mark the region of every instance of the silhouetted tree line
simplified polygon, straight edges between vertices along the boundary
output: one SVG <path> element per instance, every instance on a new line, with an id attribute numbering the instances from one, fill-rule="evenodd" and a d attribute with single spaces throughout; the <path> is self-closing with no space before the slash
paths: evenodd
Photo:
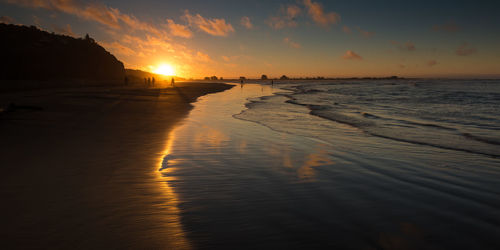
<path id="1" fill-rule="evenodd" d="M 87 34 L 85 38 L 74 38 L 69 36 L 59 35 L 40 30 L 33 26 L 23 26 L 7 24 L 0 24 L 0 47 L 1 55 L 0 79 L 9 80 L 40 80 L 63 79 L 108 80 L 118 80 L 123 81 L 125 74 L 124 65 L 91 38 Z"/>

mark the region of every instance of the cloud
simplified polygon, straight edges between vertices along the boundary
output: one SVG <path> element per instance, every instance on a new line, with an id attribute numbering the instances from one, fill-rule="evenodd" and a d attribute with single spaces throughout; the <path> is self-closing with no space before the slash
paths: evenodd
<path id="1" fill-rule="evenodd" d="M 33 8 L 41 8 L 65 13 L 77 16 L 84 19 L 95 21 L 108 27 L 114 29 L 121 29 L 123 24 L 134 30 L 142 30 L 157 34 L 161 34 L 162 32 L 148 23 L 140 21 L 134 16 L 121 13 L 118 9 L 108 7 L 100 3 L 94 2 L 88 3 L 72 0 L 4 0 L 8 3 Z"/>
<path id="2" fill-rule="evenodd" d="M 187 20 L 189 24 L 208 34 L 215 36 L 226 36 L 235 31 L 231 24 L 227 23 L 224 19 L 216 19 L 218 18 L 211 19 L 207 19 L 201 16 L 200 14 L 192 15 L 186 10 L 183 17 Z"/>
<path id="3" fill-rule="evenodd" d="M 33 15 L 33 22 L 35 25 L 35 26 L 40 28 L 40 30 L 42 26 L 41 23 L 41 19 L 37 16 Z"/>
<path id="4" fill-rule="evenodd" d="M 411 42 L 409 41 L 405 43 L 401 43 L 396 41 L 391 41 L 392 44 L 397 46 L 400 50 L 407 51 L 415 51 L 416 49 L 415 45 Z"/>
<path id="5" fill-rule="evenodd" d="M 285 39 L 284 37 L 284 41 L 283 39 L 284 43 L 285 43 L 292 48 L 298 49 L 301 48 L 301 45 L 298 43 L 291 41 L 291 39 L 287 37 Z"/>
<path id="6" fill-rule="evenodd" d="M 196 55 L 197 55 L 197 60 L 205 62 L 209 62 L 212 61 L 209 55 L 203 53 L 199 51 L 198 51 Z"/>
<path id="7" fill-rule="evenodd" d="M 456 54 L 460 56 L 467 56 L 472 54 L 477 53 L 477 50 L 473 47 L 467 43 L 464 43 L 458 47 L 456 51 Z"/>
<path id="8" fill-rule="evenodd" d="M 278 16 L 274 16 L 269 18 L 267 22 L 270 27 L 274 29 L 282 29 L 286 27 L 294 27 L 298 26 L 298 24 L 296 20 L 301 13 L 301 9 L 298 6 L 294 5 L 290 5 L 286 6 L 286 7 L 282 5 L 279 12 Z"/>
<path id="9" fill-rule="evenodd" d="M 190 38 L 192 37 L 192 33 L 188 27 L 184 25 L 178 24 L 176 24 L 173 20 L 169 19 L 167 19 L 167 25 L 172 35 L 175 36 L 186 38 Z"/>
<path id="10" fill-rule="evenodd" d="M 118 55 L 128 56 L 135 55 L 136 53 L 134 50 L 120 43 L 115 41 L 115 42 L 108 43 L 104 42 L 100 42 L 100 46 L 101 45 L 106 48 L 113 51 Z"/>
<path id="11" fill-rule="evenodd" d="M 295 5 L 288 5 L 286 9 L 286 15 L 289 20 L 295 20 L 301 13 L 301 8 Z"/>
<path id="12" fill-rule="evenodd" d="M 347 50 L 345 54 L 341 57 L 344 59 L 351 60 L 349 59 L 356 60 L 362 60 L 363 58 L 359 55 L 353 51 L 351 50 Z"/>
<path id="13" fill-rule="evenodd" d="M 9 24 L 11 24 L 15 22 L 16 21 L 12 18 L 8 16 L 0 16 L 0 23 Z"/>
<path id="14" fill-rule="evenodd" d="M 454 22 L 453 21 L 439 25 L 434 25 L 432 28 L 433 31 L 437 32 L 441 32 L 452 33 L 460 31 L 460 27 Z"/>
<path id="15" fill-rule="evenodd" d="M 312 2 L 311 0 L 304 0 L 303 2 L 307 9 L 308 9 L 308 13 L 311 17 L 318 25 L 326 27 L 332 24 L 336 24 L 341 21 L 339 20 L 341 19 L 340 15 L 334 12 L 325 13 L 321 4 L 316 2 Z"/>
<path id="16" fill-rule="evenodd" d="M 376 34 L 373 32 L 368 31 L 364 30 L 363 30 L 359 27 L 357 27 L 358 32 L 364 37 L 366 38 L 370 38 Z"/>
<path id="17" fill-rule="evenodd" d="M 251 22 L 250 18 L 246 16 L 242 17 L 240 22 L 242 26 L 243 26 L 247 29 L 251 29 L 253 28 L 253 24 Z"/>
<path id="18" fill-rule="evenodd" d="M 431 60 L 426 63 L 428 65 L 426 66 L 432 67 L 438 64 L 439 63 L 435 60 Z"/>
<path id="19" fill-rule="evenodd" d="M 344 25 L 342 29 L 344 33 L 350 34 L 352 31 L 349 27 Z"/>
<path id="20" fill-rule="evenodd" d="M 57 33 L 69 36 L 76 37 L 75 33 L 72 30 L 71 26 L 68 23 L 67 25 L 62 27 L 55 25 L 53 25 L 52 30 L 56 33 Z"/>

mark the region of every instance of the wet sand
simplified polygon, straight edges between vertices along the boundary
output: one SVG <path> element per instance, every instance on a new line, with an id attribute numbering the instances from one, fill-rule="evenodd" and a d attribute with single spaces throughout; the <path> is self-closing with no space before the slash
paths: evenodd
<path id="1" fill-rule="evenodd" d="M 229 89 L 231 85 L 211 83 L 178 83 L 176 88 L 158 89 L 145 89 L 130 87 L 95 87 L 71 89 L 51 89 L 32 91 L 0 93 L 0 102 L 16 102 L 14 111 L 0 113 L 1 205 L 3 248 L 82 248 L 86 249 L 107 248 L 190 248 L 182 230 L 176 204 L 177 198 L 158 173 L 166 146 L 168 134 L 189 112 L 191 104 L 199 96 Z"/>

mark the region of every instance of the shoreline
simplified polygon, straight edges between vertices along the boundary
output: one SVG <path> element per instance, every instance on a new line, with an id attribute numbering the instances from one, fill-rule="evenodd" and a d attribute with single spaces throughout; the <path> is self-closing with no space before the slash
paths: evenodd
<path id="1" fill-rule="evenodd" d="M 189 244 L 184 240 L 174 205 L 176 198 L 164 190 L 166 183 L 157 180 L 158 161 L 165 149 L 168 135 L 189 113 L 192 108 L 191 103 L 201 96 L 226 90 L 234 86 L 221 83 L 177 83 L 175 88 L 157 89 L 148 89 L 128 87 L 61 89 L 0 94 L 2 101 L 14 102 L 21 107 L 40 107 L 40 110 L 19 109 L 12 112 L 0 114 L 0 135 L 2 142 L 0 152 L 3 168 L 1 193 L 6 205 L 2 206 L 2 212 L 5 216 L 2 234 L 8 241 L 3 244 L 9 248 L 158 248 L 189 248 Z"/>

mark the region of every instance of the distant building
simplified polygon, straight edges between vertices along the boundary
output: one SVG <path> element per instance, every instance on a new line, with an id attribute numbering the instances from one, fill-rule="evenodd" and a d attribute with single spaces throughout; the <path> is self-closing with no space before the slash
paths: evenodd
<path id="1" fill-rule="evenodd" d="M 290 80 L 288 79 L 290 78 L 285 75 L 284 75 L 279 78 L 282 80 Z"/>
<path id="2" fill-rule="evenodd" d="M 211 75 L 210 80 L 218 80 L 217 76 L 212 76 Z"/>
<path id="3" fill-rule="evenodd" d="M 268 79 L 267 75 L 264 74 L 261 76 L 261 80 L 267 80 Z"/>

